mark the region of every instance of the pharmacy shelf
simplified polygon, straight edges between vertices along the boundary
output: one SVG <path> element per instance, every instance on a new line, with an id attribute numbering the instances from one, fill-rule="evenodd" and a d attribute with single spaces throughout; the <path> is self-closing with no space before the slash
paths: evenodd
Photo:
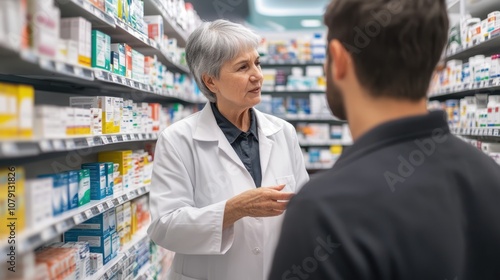
<path id="1" fill-rule="evenodd" d="M 263 88 L 261 93 L 264 94 L 283 94 L 290 95 L 297 94 L 295 95 L 304 94 L 308 94 L 321 93 L 325 94 L 326 89 L 317 88 L 317 89 L 297 90 L 292 90 L 284 88 L 282 89 L 278 87 L 274 87 L 276 88 Z"/>
<path id="2" fill-rule="evenodd" d="M 306 61 L 294 59 L 292 60 L 270 59 L 272 58 L 261 57 L 260 61 L 262 67 L 295 67 L 316 66 L 320 66 L 324 65 L 325 61 L 326 60 L 316 60 Z"/>
<path id="3" fill-rule="evenodd" d="M 119 270 L 122 266 L 124 261 L 136 253 L 134 252 L 139 249 L 139 245 L 142 241 L 148 237 L 147 232 L 147 225 L 144 228 L 140 230 L 133 236 L 132 240 L 123 246 L 117 256 L 100 269 L 93 274 L 88 280 L 107 280 L 112 278 Z"/>
<path id="4" fill-rule="evenodd" d="M 164 31 L 166 35 L 170 38 L 176 38 L 179 46 L 181 47 L 185 47 L 187 42 L 188 36 L 187 32 L 181 29 L 181 28 L 169 14 L 168 12 L 159 0 L 144 0 L 144 15 L 161 15 L 163 19 L 164 27 Z"/>
<path id="5" fill-rule="evenodd" d="M 64 1 L 55 1 L 60 3 L 59 7 L 61 11 L 61 17 L 83 17 L 90 21 L 93 26 L 106 26 L 115 27 L 115 22 L 114 17 L 110 15 L 96 7 L 87 0 L 68 0 Z"/>
<path id="6" fill-rule="evenodd" d="M 465 60 L 476 55 L 492 55 L 498 53 L 500 46 L 500 30 L 497 30 L 495 35 L 495 37 L 469 48 L 459 50 L 455 53 L 448 53 L 446 60 L 452 60 L 456 59 L 461 60 Z"/>
<path id="7" fill-rule="evenodd" d="M 166 256 L 167 258 L 167 254 L 161 254 L 163 255 L 159 256 L 155 262 L 148 261 L 145 265 L 144 264 L 133 279 L 134 280 L 146 280 L 150 279 L 149 276 L 150 276 L 149 273 L 152 268 L 161 263 Z"/>
<path id="8" fill-rule="evenodd" d="M 0 160 L 28 157 L 57 152 L 66 152 L 83 149 L 93 148 L 103 146 L 129 142 L 148 141 L 152 141 L 157 139 L 157 133 L 129 133 L 127 134 L 115 134 L 80 136 L 52 139 L 28 140 L 10 140 L 0 141 Z"/>
<path id="9" fill-rule="evenodd" d="M 353 144 L 352 143 L 340 140 L 299 140 L 299 145 L 302 147 L 312 147 L 331 146 L 350 146 Z"/>
<path id="10" fill-rule="evenodd" d="M 454 134 L 462 136 L 475 137 L 481 137 L 496 138 L 496 140 L 500 140 L 500 127 L 496 128 L 489 128 L 485 127 L 483 128 L 450 128 L 450 131 Z"/>
<path id="11" fill-rule="evenodd" d="M 163 50 L 158 43 L 148 37 L 147 34 L 144 34 L 135 29 L 128 24 L 114 16 L 108 14 L 92 5 L 90 2 L 83 0 L 69 0 L 67 4 L 61 4 L 60 6 L 62 15 L 65 17 L 69 17 L 78 16 L 83 17 L 92 22 L 93 28 L 101 31 L 110 36 L 113 43 L 122 43 L 124 42 L 143 54 L 148 56 L 152 56 L 156 55 L 159 61 L 166 65 L 170 70 L 172 68 L 185 73 L 189 73 L 189 69 L 185 66 L 174 62 L 170 56 Z"/>
<path id="12" fill-rule="evenodd" d="M 125 192 L 115 194 L 111 197 L 96 201 L 92 201 L 88 204 L 66 212 L 61 215 L 48 220 L 44 224 L 31 229 L 27 229 L 16 236 L 16 254 L 20 255 L 33 250 L 75 226 L 110 209 L 150 192 L 149 191 L 149 186 L 141 186 L 134 189 L 129 190 Z M 6 261 L 8 249 L 7 241 L 3 240 L 0 244 L 0 262 Z"/>
<path id="13" fill-rule="evenodd" d="M 500 92 L 500 77 L 495 79 L 491 79 L 487 81 L 466 84 L 458 86 L 450 87 L 442 89 L 429 97 L 430 100 L 444 100 L 452 98 L 461 98 L 466 96 L 470 96 L 479 93 L 483 93 L 492 94 Z"/>

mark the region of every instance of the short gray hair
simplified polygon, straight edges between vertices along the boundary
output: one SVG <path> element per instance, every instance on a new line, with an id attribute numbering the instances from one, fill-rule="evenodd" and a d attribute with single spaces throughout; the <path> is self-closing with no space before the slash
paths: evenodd
<path id="1" fill-rule="evenodd" d="M 199 27 L 189 36 L 186 47 L 186 59 L 190 70 L 200 90 L 207 98 L 211 102 L 216 102 L 216 95 L 207 88 L 202 79 L 204 74 L 217 78 L 219 78 L 221 68 L 224 63 L 235 58 L 242 50 L 252 48 L 257 49 L 259 44 L 260 38 L 258 35 L 243 25 L 224 20 L 218 20 L 211 22 L 205 22 Z"/>

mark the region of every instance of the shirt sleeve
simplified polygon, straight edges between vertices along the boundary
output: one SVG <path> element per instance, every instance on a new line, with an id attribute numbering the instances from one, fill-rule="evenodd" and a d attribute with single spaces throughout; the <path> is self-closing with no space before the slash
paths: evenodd
<path id="1" fill-rule="evenodd" d="M 158 141 L 155 156 L 150 195 L 150 206 L 152 218 L 152 222 L 148 230 L 149 237 L 159 245 L 171 251 L 183 254 L 214 255 L 225 254 L 232 245 L 234 237 L 234 230 L 232 226 L 223 231 L 223 220 L 226 201 L 222 201 L 202 208 L 197 208 L 194 202 L 194 188 L 188 169 L 178 152 L 163 132 Z"/>

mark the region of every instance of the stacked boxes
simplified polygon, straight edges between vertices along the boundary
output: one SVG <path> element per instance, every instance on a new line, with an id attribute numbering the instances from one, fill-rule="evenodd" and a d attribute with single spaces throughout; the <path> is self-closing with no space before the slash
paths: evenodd
<path id="1" fill-rule="evenodd" d="M 111 44 L 111 50 L 113 54 L 112 55 L 113 58 L 117 57 L 116 58 L 117 61 L 115 63 L 115 59 L 113 59 L 113 69 L 112 68 L 113 73 L 118 74 L 122 76 L 126 76 L 126 60 L 125 45 L 123 44 Z"/>
<path id="2" fill-rule="evenodd" d="M 106 178 L 106 192 L 107 196 L 113 196 L 114 178 L 114 163 L 110 162 L 105 162 Z"/>
<path id="3" fill-rule="evenodd" d="M 103 265 L 109 262 L 115 254 L 113 254 L 112 243 L 112 238 L 116 231 L 116 224 L 115 209 L 111 209 L 88 220 L 81 224 L 77 225 L 70 230 L 64 233 L 64 238 L 65 242 L 88 242 L 90 247 L 90 252 L 102 254 L 103 258 Z"/>
<path id="4" fill-rule="evenodd" d="M 144 76 L 144 72 L 145 56 L 135 50 L 132 50 L 132 79 L 142 83 L 145 83 Z"/>
<path id="5" fill-rule="evenodd" d="M 148 26 L 148 37 L 160 43 L 163 42 L 164 38 L 164 31 L 163 20 L 162 16 L 158 15 L 155 15 L 151 16 L 144 16 L 144 20 Z"/>
<path id="6" fill-rule="evenodd" d="M 82 169 L 89 169 L 90 173 L 90 200 L 99 200 L 104 199 L 107 195 L 107 190 L 106 179 L 107 181 L 106 167 L 104 163 L 86 163 L 82 165 Z"/>
<path id="7" fill-rule="evenodd" d="M 122 179 L 122 183 L 123 189 L 127 189 L 131 186 L 131 182 L 132 163 L 131 159 L 132 151 L 130 150 L 123 151 L 115 151 L 99 153 L 98 160 L 102 162 L 111 162 L 119 164 L 118 170 Z"/>
<path id="8" fill-rule="evenodd" d="M 78 207 L 79 205 L 79 171 L 69 171 L 67 172 L 68 178 L 68 209 L 73 209 Z"/>
<path id="9" fill-rule="evenodd" d="M 121 118 L 121 109 L 114 107 L 119 106 L 121 98 L 110 97 L 102 96 L 96 97 L 70 97 L 70 106 L 90 109 L 92 108 L 98 108 L 102 110 L 102 133 L 106 134 L 119 133 L 120 131 L 120 125 L 116 125 L 115 118 Z M 93 119 L 95 122 L 95 113 L 96 113 L 95 109 L 93 111 Z M 119 123 L 120 119 L 117 119 L 118 123 Z"/>
<path id="10" fill-rule="evenodd" d="M 29 45 L 38 55 L 50 58 L 55 58 L 58 50 L 58 41 L 60 37 L 60 10 L 56 7 L 54 7 L 54 1 L 46 0 L 30 0 L 27 7 L 28 19 L 29 29 L 28 27 L 29 35 Z"/>
<path id="11" fill-rule="evenodd" d="M 35 114 L 34 127 L 35 135 L 40 138 L 62 138 L 66 137 L 67 130 L 65 121 L 67 117 L 67 113 L 64 107 L 61 107 L 49 105 L 37 105 L 35 108 Z"/>
<path id="12" fill-rule="evenodd" d="M 4 83 L 0 83 L 0 138 L 31 138 L 33 135 L 34 100 L 34 90 L 32 86 L 22 85 L 17 85 Z"/>
<path id="13" fill-rule="evenodd" d="M 70 249 L 74 252 L 75 264 L 75 271 L 73 279 L 78 280 L 83 280 L 90 276 L 91 276 L 90 255 L 90 248 L 88 242 L 70 242 L 64 243 L 61 242 L 57 243 L 53 243 L 47 247 L 54 248 L 61 248 Z"/>
<path id="14" fill-rule="evenodd" d="M 61 38 L 62 44 L 67 46 L 67 61 L 71 64 L 79 65 L 87 67 L 91 67 L 92 43 L 92 26 L 90 22 L 85 19 L 81 17 L 77 17 L 73 18 L 65 18 L 61 19 Z M 71 55 L 73 49 L 75 45 L 77 54 L 75 59 L 74 55 Z"/>

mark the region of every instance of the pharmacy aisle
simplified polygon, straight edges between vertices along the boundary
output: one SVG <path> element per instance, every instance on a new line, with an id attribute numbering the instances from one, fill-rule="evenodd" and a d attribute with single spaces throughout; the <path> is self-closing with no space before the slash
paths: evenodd
<path id="1" fill-rule="evenodd" d="M 295 126 L 308 171 L 312 173 L 331 168 L 342 152 L 344 147 L 352 145 L 352 140 L 349 128 L 347 124 L 334 118 L 331 113 L 326 100 L 326 82 L 323 64 L 325 60 L 326 48 L 325 44 L 326 40 L 321 33 L 313 33 L 302 36 L 298 39 L 294 38 L 295 34 L 289 36 L 279 35 L 265 35 L 259 47 L 259 51 L 261 55 L 262 69 L 264 77 L 261 102 L 257 107 L 260 111 L 282 118 Z"/>
<path id="2" fill-rule="evenodd" d="M 448 114 L 448 120 L 452 132 L 486 153 L 500 164 L 500 62 L 500 11 L 489 9 L 486 15 L 475 17 L 467 15 L 451 28 L 446 56 L 446 66 L 435 76 L 431 89 L 429 107 L 433 109 L 444 109 Z"/>
<path id="3" fill-rule="evenodd" d="M 32 0 L 9 0 L 0 2 L 0 223 L 0 279 L 163 279 L 174 255 L 150 242 L 146 230 L 150 222 L 149 195 L 156 140 L 160 131 L 169 125 L 199 110 L 204 101 L 190 76 L 185 60 L 184 49 L 187 35 L 201 22 L 192 6 L 181 1 L 68 0 L 64 1 Z"/>

